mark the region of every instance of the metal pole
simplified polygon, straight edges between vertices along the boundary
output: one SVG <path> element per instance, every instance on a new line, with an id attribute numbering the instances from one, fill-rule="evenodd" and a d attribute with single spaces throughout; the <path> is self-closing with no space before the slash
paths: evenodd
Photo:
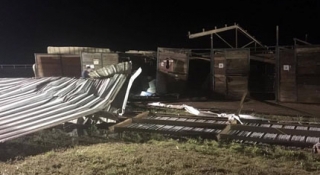
<path id="1" fill-rule="evenodd" d="M 238 29 L 236 27 L 235 32 L 235 39 L 236 45 L 235 43 L 235 48 L 238 48 Z"/>
<path id="2" fill-rule="evenodd" d="M 306 34 L 305 36 L 305 40 L 307 43 L 308 35 L 309 34 Z"/>
<path id="3" fill-rule="evenodd" d="M 211 87 L 213 92 L 215 88 L 214 77 L 214 71 L 215 73 L 214 68 L 214 63 L 215 65 L 214 60 L 213 45 L 213 35 L 212 33 L 210 38 L 211 40 L 211 41 L 210 58 L 211 56 Z"/>
<path id="4" fill-rule="evenodd" d="M 255 50 L 256 52 L 256 48 L 257 44 L 255 41 L 255 48 L 254 46 Z"/>
<path id="5" fill-rule="evenodd" d="M 276 93 L 276 102 L 279 102 L 280 90 L 280 66 L 279 51 L 279 27 L 277 24 L 276 29 L 276 76 L 277 74 L 276 81 L 276 88 L 277 86 Z"/>

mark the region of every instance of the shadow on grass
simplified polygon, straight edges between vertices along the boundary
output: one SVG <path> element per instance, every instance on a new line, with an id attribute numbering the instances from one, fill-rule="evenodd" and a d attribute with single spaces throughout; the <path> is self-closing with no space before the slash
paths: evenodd
<path id="1" fill-rule="evenodd" d="M 0 143 L 0 161 L 7 161 L 22 160 L 26 157 L 31 156 L 38 155 L 52 150 L 61 151 L 78 146 L 82 146 L 95 144 L 109 142 L 112 140 L 106 138 L 88 137 L 72 137 L 65 132 L 59 129 L 48 129 L 32 134 L 28 135 L 15 139 L 2 143 Z"/>
<path id="2" fill-rule="evenodd" d="M 27 157 L 42 154 L 51 151 L 64 151 L 68 149 L 73 148 L 77 146 L 88 146 L 96 144 L 105 143 L 117 142 L 126 143 L 146 143 L 151 140 L 163 141 L 174 137 L 159 134 L 151 133 L 141 133 L 123 132 L 121 139 L 118 134 L 111 134 L 102 136 L 97 134 L 95 135 L 88 136 L 72 137 L 62 130 L 60 129 L 48 129 L 39 132 L 8 141 L 0 144 L 0 161 L 5 162 L 9 161 L 9 162 L 17 160 L 23 160 Z M 179 138 L 180 141 L 186 141 L 188 138 Z"/>

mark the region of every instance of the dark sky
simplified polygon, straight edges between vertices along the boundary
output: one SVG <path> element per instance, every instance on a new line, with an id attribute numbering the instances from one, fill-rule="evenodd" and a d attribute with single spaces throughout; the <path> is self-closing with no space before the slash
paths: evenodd
<path id="1" fill-rule="evenodd" d="M 303 40 L 308 33 L 308 41 L 315 44 L 320 43 L 320 28 L 319 24 L 320 10 L 320 3 L 316 0 L 244 0 L 230 1 L 226 0 L 216 1 L 147 1 L 143 2 L 100 0 L 25 0 L 0 0 L 0 64 L 25 63 L 34 63 L 34 53 L 45 53 L 47 46 L 73 46 L 106 47 L 114 50 L 123 51 L 131 49 L 142 50 L 155 50 L 159 47 L 198 48 L 210 47 L 210 37 L 189 40 L 187 36 L 188 30 L 192 33 L 200 32 L 204 28 L 209 31 L 215 27 L 222 27 L 226 24 L 231 25 L 236 22 L 263 43 L 267 45 L 275 45 L 275 26 L 280 25 L 280 45 L 292 45 L 294 36 Z M 214 41 L 217 47 L 228 47 L 222 44 L 215 36 Z M 228 39 L 233 39 L 234 32 L 221 34 Z"/>

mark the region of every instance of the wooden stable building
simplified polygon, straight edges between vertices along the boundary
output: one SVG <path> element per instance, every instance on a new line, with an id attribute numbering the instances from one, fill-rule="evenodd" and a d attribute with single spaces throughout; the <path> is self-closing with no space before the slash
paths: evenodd
<path id="1" fill-rule="evenodd" d="M 78 78 L 81 77 L 81 73 L 87 65 L 94 69 L 98 69 L 103 67 L 125 61 L 132 61 L 133 65 L 133 71 L 143 66 L 144 70 L 143 75 L 146 74 L 155 77 L 155 70 L 156 52 L 148 51 L 128 51 L 124 53 L 122 52 L 112 52 L 106 48 L 77 47 L 48 47 L 48 53 L 35 53 L 35 77 L 44 77 L 55 76 L 74 77 Z"/>
<path id="2" fill-rule="evenodd" d="M 290 50 L 283 50 L 279 52 L 279 91 L 278 95 L 279 101 L 284 102 L 289 102 L 312 103 L 320 103 L 320 46 L 296 46 Z"/>

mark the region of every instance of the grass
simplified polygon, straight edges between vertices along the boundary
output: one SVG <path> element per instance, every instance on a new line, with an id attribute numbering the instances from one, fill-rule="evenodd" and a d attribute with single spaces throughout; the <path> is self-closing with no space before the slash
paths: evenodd
<path id="1" fill-rule="evenodd" d="M 96 139 L 87 137 L 73 138 L 58 130 L 46 130 L 41 132 L 1 144 L 0 149 L 1 160 L 0 161 L 0 174 L 75 174 L 79 175 L 84 174 L 153 174 L 232 174 L 300 174 L 320 174 L 320 162 L 318 158 L 312 156 L 310 150 L 293 150 L 277 146 L 267 146 L 247 145 L 230 142 L 220 143 L 210 140 L 192 139 L 188 138 L 180 139 L 176 139 L 168 138 L 162 135 L 155 134 L 125 133 L 121 139 L 113 139 L 109 138 L 101 139 Z"/>
<path id="2" fill-rule="evenodd" d="M 311 149 L 306 149 L 288 148 L 277 146 L 256 145 L 242 144 L 231 142 L 217 142 L 208 140 L 185 138 L 174 139 L 159 134 L 135 133 L 124 132 L 122 139 L 116 136 L 109 135 L 102 137 L 106 132 L 102 130 L 97 131 L 97 128 L 91 128 L 89 136 L 73 137 L 58 129 L 50 129 L 26 136 L 4 143 L 0 143 L 0 175 L 23 174 L 34 174 L 41 175 L 54 174 L 87 175 L 92 174 L 96 175 L 103 174 L 159 174 L 163 175 L 168 174 L 190 174 L 194 175 L 199 174 L 241 174 L 245 175 L 256 174 L 279 174 L 284 175 L 297 174 L 301 175 L 306 174 L 320 174 L 320 158 L 311 154 Z M 148 110 L 153 113 L 184 115 L 189 115 L 183 110 L 170 109 L 160 108 L 151 108 L 140 106 L 135 106 L 135 110 Z M 255 114 L 255 116 L 271 119 L 287 121 L 313 121 L 313 119 L 307 118 L 301 116 L 297 117 L 271 116 Z"/>

